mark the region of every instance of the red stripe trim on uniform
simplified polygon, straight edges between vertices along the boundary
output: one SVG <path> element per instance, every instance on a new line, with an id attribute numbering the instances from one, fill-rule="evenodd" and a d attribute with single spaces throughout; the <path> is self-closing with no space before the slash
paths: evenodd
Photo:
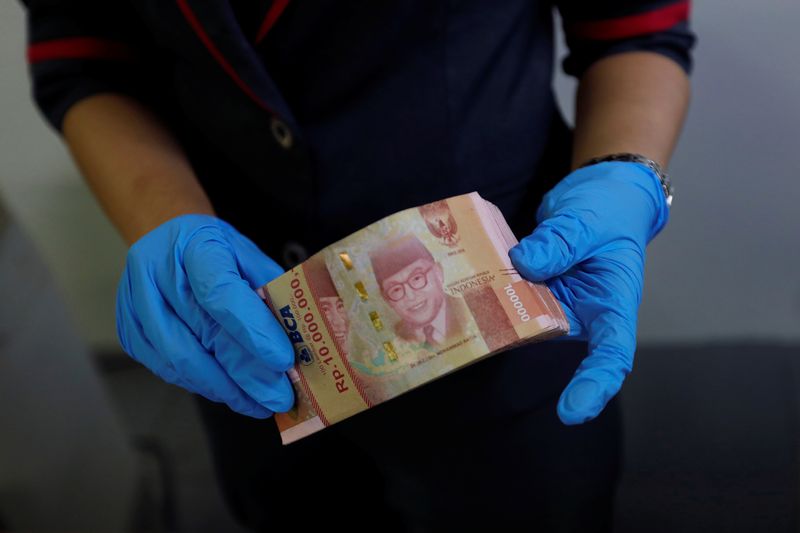
<path id="1" fill-rule="evenodd" d="M 179 8 L 189 24 L 195 32 L 200 40 L 223 69 L 242 90 L 256 103 L 271 114 L 275 114 L 273 110 L 245 83 L 219 50 L 207 34 L 201 24 L 188 4 L 186 0 L 176 0 Z"/>
<path id="2" fill-rule="evenodd" d="M 67 59 L 103 59 L 134 60 L 136 55 L 131 47 L 118 41 L 89 37 L 73 37 L 32 43 L 27 49 L 27 61 L 32 64 L 50 60 Z"/>
<path id="3" fill-rule="evenodd" d="M 649 12 L 616 18 L 596 21 L 578 21 L 566 25 L 565 31 L 569 36 L 583 39 L 604 40 L 622 39 L 662 31 L 670 28 L 676 24 L 688 20 L 690 9 L 690 0 L 685 0 Z"/>
<path id="4" fill-rule="evenodd" d="M 267 34 L 274 25 L 287 6 L 290 0 L 275 0 L 266 14 L 256 38 L 256 43 L 260 42 L 265 38 Z"/>

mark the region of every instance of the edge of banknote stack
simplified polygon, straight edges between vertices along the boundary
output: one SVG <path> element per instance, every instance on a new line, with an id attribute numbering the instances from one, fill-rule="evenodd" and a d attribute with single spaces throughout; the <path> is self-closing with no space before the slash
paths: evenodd
<path id="1" fill-rule="evenodd" d="M 546 285 L 523 280 L 508 258 L 508 250 L 518 242 L 498 208 L 474 192 L 395 213 L 331 245 L 259 289 L 259 293 L 283 327 L 295 349 L 296 364 L 288 373 L 295 391 L 295 404 L 291 411 L 274 415 L 284 444 L 288 444 L 353 415 L 493 355 L 518 346 L 563 335 L 568 331 L 568 322 L 560 306 Z"/>

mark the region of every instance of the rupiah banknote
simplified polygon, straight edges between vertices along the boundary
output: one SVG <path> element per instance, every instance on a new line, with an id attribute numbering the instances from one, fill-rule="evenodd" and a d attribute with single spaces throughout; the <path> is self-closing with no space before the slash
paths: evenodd
<path id="1" fill-rule="evenodd" d="M 545 285 L 524 281 L 510 263 L 508 251 L 517 241 L 499 210 L 474 192 L 398 212 L 368 226 L 331 245 L 269 283 L 259 291 L 284 328 L 296 351 L 296 365 L 288 372 L 295 391 L 296 403 L 290 412 L 275 415 L 283 443 L 288 444 L 371 407 L 487 357 L 515 346 L 564 334 L 569 327 L 559 304 Z"/>

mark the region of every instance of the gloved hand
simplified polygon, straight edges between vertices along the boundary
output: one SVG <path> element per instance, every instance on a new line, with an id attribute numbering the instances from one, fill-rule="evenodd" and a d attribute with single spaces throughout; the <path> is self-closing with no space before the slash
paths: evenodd
<path id="1" fill-rule="evenodd" d="M 293 392 L 286 373 L 294 361 L 294 350 L 284 331 L 254 290 L 283 272 L 277 264 L 261 252 L 256 245 L 224 221 L 205 215 L 183 215 L 168 221 L 144 236 L 130 248 L 125 269 L 119 285 L 116 309 L 117 331 L 121 344 L 127 353 L 163 379 L 216 402 L 224 402 L 234 411 L 257 418 L 265 418 L 276 412 L 287 411 L 294 404 Z"/>
<path id="2" fill-rule="evenodd" d="M 589 352 L 561 396 L 557 408 L 560 419 L 566 424 L 578 424 L 595 418 L 620 388 L 625 377 L 631 371 L 636 343 L 637 314 L 641 299 L 646 244 L 661 230 L 668 220 L 668 208 L 658 177 L 644 165 L 627 162 L 604 162 L 574 171 L 545 195 L 537 213 L 538 227 L 509 252 L 511 260 L 522 276 L 532 281 L 545 281 L 564 308 L 571 328 L 569 337 L 589 341 Z"/>

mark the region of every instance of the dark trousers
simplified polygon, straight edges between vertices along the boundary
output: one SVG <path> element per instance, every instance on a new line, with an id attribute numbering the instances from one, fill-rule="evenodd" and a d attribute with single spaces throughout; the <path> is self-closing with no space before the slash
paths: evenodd
<path id="1" fill-rule="evenodd" d="M 587 350 L 584 343 L 554 342 L 520 348 L 475 365 L 339 423 L 291 445 L 282 446 L 274 423 L 241 417 L 221 405 L 201 400 L 201 411 L 210 436 L 218 473 L 229 505 L 244 524 L 257 531 L 277 531 L 291 527 L 384 531 L 433 531 L 502 529 L 544 532 L 610 532 L 614 493 L 619 469 L 620 441 L 620 414 L 613 400 L 599 418 L 582 426 L 566 427 L 558 420 L 555 408 L 558 395 Z"/>

